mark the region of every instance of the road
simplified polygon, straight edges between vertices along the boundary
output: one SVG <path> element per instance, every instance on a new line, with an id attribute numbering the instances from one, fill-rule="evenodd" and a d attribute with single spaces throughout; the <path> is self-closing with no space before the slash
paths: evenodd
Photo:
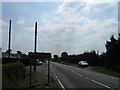
<path id="1" fill-rule="evenodd" d="M 95 72 L 89 71 L 85 69 L 77 68 L 79 67 L 73 67 L 68 65 L 58 64 L 60 63 L 51 62 L 51 69 L 52 75 L 54 72 L 54 75 L 58 80 L 62 87 L 66 89 L 71 88 L 75 89 L 79 89 L 81 90 L 82 88 L 84 89 L 88 88 L 90 89 L 91 87 L 91 90 L 97 90 L 95 89 L 100 90 L 98 89 L 107 90 L 119 90 L 118 87 L 118 81 L 119 79 L 115 77 L 110 76 Z"/>

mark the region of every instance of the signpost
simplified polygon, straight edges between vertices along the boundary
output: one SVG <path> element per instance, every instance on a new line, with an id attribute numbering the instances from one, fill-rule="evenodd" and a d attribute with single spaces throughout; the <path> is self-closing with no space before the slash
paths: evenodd
<path id="1" fill-rule="evenodd" d="M 30 88 L 31 86 L 31 63 L 32 63 L 30 58 Z"/>
<path id="2" fill-rule="evenodd" d="M 43 58 L 50 59 L 51 57 L 51 53 L 42 53 L 38 52 L 34 53 L 35 52 L 29 52 L 29 57 L 32 58 Z"/>
<path id="3" fill-rule="evenodd" d="M 48 61 L 48 83 L 50 83 L 50 58 Z"/>
<path id="4" fill-rule="evenodd" d="M 51 53 L 38 53 L 36 50 L 37 46 L 36 48 L 37 44 L 37 22 L 35 22 L 35 41 L 34 45 L 35 43 L 34 48 L 34 52 L 29 52 L 30 64 L 30 87 L 31 85 L 31 66 L 32 60 L 30 59 L 34 59 L 34 71 L 36 71 L 36 59 L 39 58 L 46 58 L 44 59 L 48 58 L 46 59 L 50 58 L 49 59 L 51 58 Z M 49 77 L 49 73 L 50 69 L 47 70 L 49 70 L 48 73 L 48 77 Z M 49 64 L 48 67 L 50 66 Z M 48 79 L 49 82 L 49 78 Z"/>
<path id="5" fill-rule="evenodd" d="M 29 56 L 30 60 L 33 59 L 39 58 L 43 58 L 48 59 L 48 83 L 50 83 L 50 65 L 51 53 L 39 53 L 41 52 L 37 53 L 39 52 L 33 53 L 35 52 L 29 52 Z M 30 86 L 31 84 L 31 60 L 30 62 Z"/>

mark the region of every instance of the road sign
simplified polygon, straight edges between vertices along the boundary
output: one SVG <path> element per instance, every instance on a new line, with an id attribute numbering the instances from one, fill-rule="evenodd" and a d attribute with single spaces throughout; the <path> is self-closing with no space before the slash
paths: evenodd
<path id="1" fill-rule="evenodd" d="M 51 57 L 51 53 L 40 53 L 36 52 L 38 53 L 30 52 L 29 53 L 29 57 L 32 58 L 46 58 L 50 59 Z"/>

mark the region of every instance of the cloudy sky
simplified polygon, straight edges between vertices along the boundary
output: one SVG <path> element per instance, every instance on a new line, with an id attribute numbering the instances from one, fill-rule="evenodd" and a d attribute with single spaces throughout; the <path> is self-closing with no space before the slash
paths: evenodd
<path id="1" fill-rule="evenodd" d="M 79 54 L 85 52 L 83 51 L 88 51 L 95 50 L 101 52 L 105 52 L 105 46 L 106 40 L 108 40 L 112 34 L 116 37 L 118 37 L 118 2 L 117 2 L 110 0 L 106 2 L 95 2 L 95 0 L 87 0 L 90 2 L 65 2 L 67 1 L 59 2 L 2 2 L 2 18 L 0 21 L 0 25 L 2 22 L 2 51 L 6 51 L 8 47 L 8 28 L 10 18 L 12 21 L 12 33 L 11 46 L 12 52 L 17 52 L 15 51 L 20 50 L 26 54 L 31 51 L 34 51 L 34 26 L 35 22 L 38 22 L 38 26 L 37 49 L 38 52 L 50 52 L 53 54 L 57 54 L 59 55 L 64 51 L 68 52 L 68 54 Z"/>

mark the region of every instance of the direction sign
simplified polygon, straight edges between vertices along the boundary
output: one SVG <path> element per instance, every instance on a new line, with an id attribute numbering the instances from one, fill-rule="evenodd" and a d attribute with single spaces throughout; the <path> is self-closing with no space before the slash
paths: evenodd
<path id="1" fill-rule="evenodd" d="M 38 53 L 30 52 L 29 53 L 29 57 L 32 58 L 49 58 L 50 60 L 51 56 L 51 53 L 44 53 L 36 52 Z"/>

